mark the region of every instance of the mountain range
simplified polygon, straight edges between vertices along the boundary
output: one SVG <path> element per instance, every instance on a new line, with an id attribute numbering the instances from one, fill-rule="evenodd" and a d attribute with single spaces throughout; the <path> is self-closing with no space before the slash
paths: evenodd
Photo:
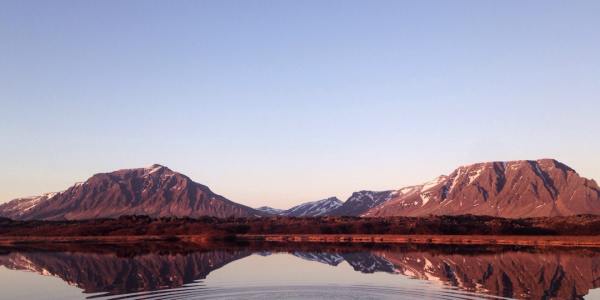
<path id="1" fill-rule="evenodd" d="M 286 210 L 263 206 L 256 209 L 263 212 L 275 215 L 295 217 L 337 216 L 359 216 L 365 213 L 371 209 L 391 199 L 395 191 L 364 191 L 354 192 L 344 203 L 336 197 L 332 197 L 325 199 L 316 201 L 306 202 Z"/>
<path id="2" fill-rule="evenodd" d="M 484 215 L 512 218 L 573 215 L 580 214 L 600 214 L 600 189 L 595 181 L 581 177 L 571 168 L 553 159 L 477 163 L 459 167 L 448 175 L 442 175 L 431 181 L 421 184 L 388 191 L 360 191 L 353 193 L 344 203 L 335 197 L 304 203 L 285 210 L 265 206 L 255 209 L 236 203 L 211 191 L 208 187 L 193 181 L 188 177 L 157 164 L 146 168 L 126 169 L 94 175 L 84 182 L 76 184 L 62 192 L 45 194 L 40 196 L 16 199 L 0 205 L 0 216 L 18 220 L 44 219 L 49 220 L 68 220 L 118 217 L 124 215 L 147 215 L 153 217 L 198 217 L 203 216 L 226 217 L 258 217 L 275 215 L 294 217 L 342 216 L 384 217 L 394 216 L 459 215 L 463 214 Z"/>

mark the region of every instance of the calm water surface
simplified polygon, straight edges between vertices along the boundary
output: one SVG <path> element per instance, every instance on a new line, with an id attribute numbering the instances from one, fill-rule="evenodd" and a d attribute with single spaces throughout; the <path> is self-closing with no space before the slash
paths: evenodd
<path id="1" fill-rule="evenodd" d="M 390 245 L 363 246 L 299 245 L 272 245 L 198 246 L 184 245 L 139 245 L 124 247 L 101 245 L 71 245 L 0 248 L 0 299 L 7 299 L 247 299 L 511 299 L 600 299 L 600 293 L 593 289 L 600 286 L 600 251 L 592 249 L 546 249 L 524 248 L 436 247 L 430 248 Z"/>

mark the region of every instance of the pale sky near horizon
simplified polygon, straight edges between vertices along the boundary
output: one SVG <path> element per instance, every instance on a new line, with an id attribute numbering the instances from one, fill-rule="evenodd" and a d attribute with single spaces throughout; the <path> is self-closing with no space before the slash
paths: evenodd
<path id="1" fill-rule="evenodd" d="M 396 189 L 450 173 L 456 166 L 481 161 L 556 158 L 589 178 L 600 179 L 599 131 L 600 87 L 600 1 L 24 1 L 1 1 L 0 7 L 0 203 L 14 198 L 61 190 L 96 173 L 160 163 L 186 175 L 234 201 L 254 207 L 264 205 L 282 208 L 335 195 L 344 200 L 354 191 Z"/>

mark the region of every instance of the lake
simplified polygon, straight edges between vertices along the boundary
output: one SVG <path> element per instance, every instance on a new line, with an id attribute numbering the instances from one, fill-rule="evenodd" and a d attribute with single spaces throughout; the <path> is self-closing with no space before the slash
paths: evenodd
<path id="1" fill-rule="evenodd" d="M 600 299 L 600 292 L 594 289 L 600 286 L 600 250 L 581 248 L 485 247 L 467 246 L 370 245 L 294 244 L 245 244 L 191 245 L 175 243 L 124 245 L 65 244 L 12 246 L 0 248 L 0 288 L 2 299 L 233 299 L 504 299 Z"/>

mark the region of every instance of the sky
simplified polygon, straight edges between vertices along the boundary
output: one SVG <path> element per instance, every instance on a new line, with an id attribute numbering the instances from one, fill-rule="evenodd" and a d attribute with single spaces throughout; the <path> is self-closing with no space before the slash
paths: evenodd
<path id="1" fill-rule="evenodd" d="M 554 158 L 574 168 L 584 177 L 600 180 L 600 117 L 600 1 L 105 1 L 2 1 L 0 5 L 0 203 L 18 197 L 62 190 L 97 173 L 158 163 L 185 174 L 235 202 L 255 207 L 265 205 L 282 208 L 335 195 L 344 201 L 353 191 L 397 189 L 449 173 L 458 166 L 475 162 Z"/>

